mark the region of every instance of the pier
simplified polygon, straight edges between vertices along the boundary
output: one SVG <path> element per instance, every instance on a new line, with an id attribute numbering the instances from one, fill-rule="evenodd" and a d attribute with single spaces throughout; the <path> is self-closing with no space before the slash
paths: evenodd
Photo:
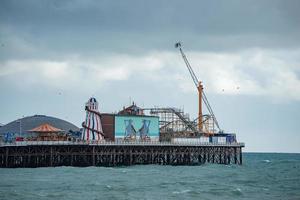
<path id="1" fill-rule="evenodd" d="M 89 166 L 125 166 L 143 164 L 178 165 L 200 165 L 205 163 L 228 164 L 242 164 L 242 148 L 245 146 L 244 143 L 217 144 L 209 143 L 192 143 L 178 144 L 167 142 L 104 142 L 90 143 L 62 141 L 36 141 L 34 142 L 19 142 L 12 144 L 0 144 L 0 167 L 5 168 L 14 168 L 21 167 L 26 168 L 45 167 L 68 166 L 88 167 Z"/>

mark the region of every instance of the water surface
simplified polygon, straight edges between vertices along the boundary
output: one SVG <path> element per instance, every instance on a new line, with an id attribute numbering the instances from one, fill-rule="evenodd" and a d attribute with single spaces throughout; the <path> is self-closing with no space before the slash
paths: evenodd
<path id="1" fill-rule="evenodd" d="M 43 200 L 70 199 L 74 200 L 91 199 L 190 199 L 300 199 L 300 154 L 268 154 L 264 153 L 256 154 L 247 152 L 244 156 L 244 163 L 242 166 L 234 165 L 228 165 L 206 164 L 199 166 L 171 166 L 149 165 L 141 165 L 126 167 L 107 168 L 105 167 L 89 167 L 85 168 L 67 167 L 24 169 L 20 168 L 16 169 L 0 169 L 0 199 L 6 199 L 10 200 L 17 199 Z"/>

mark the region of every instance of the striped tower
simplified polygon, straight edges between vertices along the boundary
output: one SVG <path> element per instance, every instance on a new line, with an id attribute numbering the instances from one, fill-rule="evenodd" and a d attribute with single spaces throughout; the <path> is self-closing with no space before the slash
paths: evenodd
<path id="1" fill-rule="evenodd" d="M 85 108 L 86 112 L 86 117 L 85 122 L 82 123 L 83 131 L 82 136 L 82 140 L 91 141 L 97 141 L 104 140 L 104 137 L 101 122 L 100 116 L 100 112 L 98 110 L 98 103 L 95 98 L 91 97 L 89 100 L 86 104 Z"/>

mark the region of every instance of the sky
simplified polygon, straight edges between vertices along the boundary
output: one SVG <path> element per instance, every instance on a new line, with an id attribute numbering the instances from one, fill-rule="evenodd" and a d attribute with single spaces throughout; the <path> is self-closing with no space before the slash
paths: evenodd
<path id="1" fill-rule="evenodd" d="M 100 112 L 117 112 L 134 100 L 140 107 L 175 107 L 182 108 L 193 118 L 197 118 L 197 92 L 179 52 L 174 46 L 177 41 L 181 41 L 185 52 L 199 80 L 203 82 L 206 94 L 223 131 L 236 133 L 239 141 L 246 143 L 245 152 L 300 152 L 300 133 L 298 124 L 300 120 L 300 23 L 300 1 L 296 0 L 208 0 L 174 1 L 156 0 L 149 1 L 139 0 L 116 1 L 104 0 L 23 0 L 0 0 L 0 123 L 5 124 L 22 117 L 37 114 L 44 114 L 67 120 L 80 127 L 85 116 L 84 104 L 93 95 L 100 103 Z"/>

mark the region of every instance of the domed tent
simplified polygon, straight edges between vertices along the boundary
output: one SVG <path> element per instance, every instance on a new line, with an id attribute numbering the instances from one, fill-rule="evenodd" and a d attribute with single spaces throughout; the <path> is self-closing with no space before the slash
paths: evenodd
<path id="1" fill-rule="evenodd" d="M 49 124 L 43 124 L 35 128 L 28 131 L 29 132 L 37 133 L 37 137 L 35 139 L 39 141 L 64 141 L 68 140 L 68 139 L 67 135 L 63 134 L 59 134 L 61 133 L 64 133 L 65 131 L 52 126 Z"/>
<path id="2" fill-rule="evenodd" d="M 20 136 L 25 137 L 27 136 L 29 132 L 28 131 L 41 125 L 47 123 L 59 129 L 64 130 L 68 133 L 73 132 L 79 132 L 80 130 L 78 127 L 71 123 L 61 119 L 49 116 L 43 115 L 36 115 L 27 117 L 15 120 L 1 127 L 0 128 L 0 135 L 5 135 L 3 134 L 11 133 L 15 135 L 16 136 Z"/>

